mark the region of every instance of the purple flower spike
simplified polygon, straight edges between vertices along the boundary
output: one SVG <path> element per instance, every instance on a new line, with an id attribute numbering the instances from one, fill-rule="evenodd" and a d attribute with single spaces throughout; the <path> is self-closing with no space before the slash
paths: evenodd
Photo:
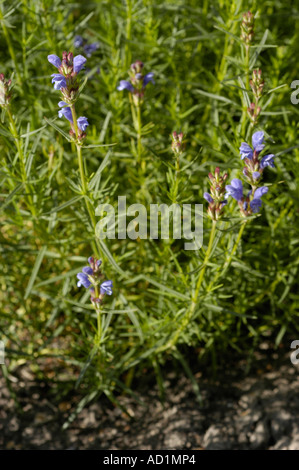
<path id="1" fill-rule="evenodd" d="M 231 185 L 227 185 L 226 188 L 227 193 L 226 196 L 232 196 L 235 200 L 240 201 L 243 197 L 243 188 L 242 181 L 236 178 L 231 181 Z"/>
<path id="2" fill-rule="evenodd" d="M 74 57 L 73 62 L 73 69 L 75 73 L 79 73 L 80 71 L 84 65 L 87 59 L 81 55 L 77 55 L 79 56 Z"/>
<path id="3" fill-rule="evenodd" d="M 207 202 L 211 203 L 214 202 L 213 199 L 209 193 L 205 192 L 203 195 L 203 196 Z"/>
<path id="4" fill-rule="evenodd" d="M 274 162 L 275 155 L 274 154 L 270 154 L 263 157 L 260 163 L 260 168 L 263 169 L 267 167 L 268 166 L 275 167 Z"/>
<path id="5" fill-rule="evenodd" d="M 61 65 L 61 61 L 59 57 L 56 55 L 52 54 L 48 56 L 48 61 L 57 68 L 59 68 Z"/>
<path id="6" fill-rule="evenodd" d="M 79 117 L 77 120 L 77 124 L 80 130 L 84 132 L 85 132 L 86 129 L 89 125 L 88 121 L 86 117 Z"/>
<path id="7" fill-rule="evenodd" d="M 66 116 L 65 117 L 69 122 L 73 123 L 73 119 L 71 110 L 64 101 L 60 101 L 58 104 L 62 109 L 59 110 L 58 113 L 59 118 L 62 118 L 62 116 Z"/>
<path id="8" fill-rule="evenodd" d="M 65 77 L 61 74 L 54 74 L 50 75 L 54 78 L 52 78 L 52 83 L 54 83 L 54 89 L 58 90 L 62 88 L 66 88 L 66 81 Z"/>
<path id="9" fill-rule="evenodd" d="M 143 83 L 143 87 L 144 89 L 146 85 L 150 82 L 153 82 L 151 83 L 155 84 L 153 77 L 154 77 L 154 73 L 152 72 L 149 73 L 144 76 Z"/>
<path id="10" fill-rule="evenodd" d="M 83 285 L 86 288 L 90 287 L 91 283 L 88 278 L 88 275 L 82 272 L 77 274 L 77 277 L 79 281 L 77 282 L 77 286 L 80 287 Z"/>
<path id="11" fill-rule="evenodd" d="M 110 280 L 103 282 L 100 287 L 100 292 L 103 296 L 105 294 L 109 295 L 112 295 L 112 290 L 113 282 Z"/>
<path id="12" fill-rule="evenodd" d="M 134 88 L 132 84 L 128 81 L 124 80 L 121 80 L 119 86 L 117 88 L 118 91 L 122 91 L 122 90 L 126 89 L 132 93 L 134 92 Z"/>
<path id="13" fill-rule="evenodd" d="M 265 146 L 263 143 L 264 141 L 264 132 L 260 131 L 256 132 L 255 132 L 252 137 L 252 144 L 256 152 L 259 153 L 262 151 Z"/>

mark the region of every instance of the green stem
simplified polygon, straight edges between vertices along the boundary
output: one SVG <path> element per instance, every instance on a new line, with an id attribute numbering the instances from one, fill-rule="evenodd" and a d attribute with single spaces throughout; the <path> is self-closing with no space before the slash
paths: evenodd
<path id="1" fill-rule="evenodd" d="M 217 222 L 213 219 L 211 234 L 210 232 L 210 237 L 208 247 L 200 274 L 198 280 L 195 291 L 195 293 L 192 300 L 192 306 L 194 306 L 193 310 L 195 308 L 200 289 L 204 276 L 208 261 L 209 261 L 210 256 L 212 249 L 213 244 L 216 233 L 216 226 Z"/>
<path id="2" fill-rule="evenodd" d="M 99 305 L 94 308 L 96 309 L 97 317 L 97 345 L 100 346 L 102 330 L 101 327 L 101 313 Z M 99 296 L 99 287 L 97 286 L 95 286 L 95 298 L 97 299 Z"/>
<path id="3" fill-rule="evenodd" d="M 35 217 L 36 211 L 33 202 L 31 194 L 31 189 L 27 182 L 27 176 L 25 164 L 25 160 L 22 146 L 22 142 L 17 130 L 16 124 L 9 105 L 6 109 L 9 120 L 11 127 L 11 131 L 14 138 L 19 158 L 20 164 L 20 169 L 22 181 L 24 185 L 26 196 L 27 194 L 27 205 L 31 212 Z"/>
<path id="4" fill-rule="evenodd" d="M 137 109 L 137 127 L 136 132 L 137 130 L 137 143 L 138 161 L 139 165 L 141 165 L 142 172 L 144 173 L 145 169 L 145 163 L 142 159 L 142 141 L 141 130 L 142 126 L 141 121 L 141 108 L 140 104 L 138 104 Z"/>
<path id="5" fill-rule="evenodd" d="M 229 255 L 224 264 L 210 284 L 208 288 L 209 292 L 210 291 L 212 287 L 218 280 L 221 277 L 225 274 L 237 249 L 243 234 L 247 221 L 244 221 L 241 226 L 237 237 L 233 247 Z"/>
<path id="6" fill-rule="evenodd" d="M 217 221 L 213 221 L 208 246 L 199 276 L 194 293 L 192 297 L 192 301 L 189 309 L 186 313 L 181 324 L 176 333 L 170 341 L 163 347 L 158 350 L 158 352 L 167 349 L 174 347 L 178 340 L 181 334 L 187 326 L 192 318 L 194 312 L 196 307 L 199 294 L 202 283 L 208 262 L 212 251 L 213 243 L 215 238 L 216 232 L 216 227 Z"/>
<path id="7" fill-rule="evenodd" d="M 249 87 L 249 62 L 250 56 L 249 51 L 250 51 L 249 47 L 251 46 L 247 45 L 245 47 L 245 63 L 246 81 L 246 88 L 248 91 Z"/>
<path id="8" fill-rule="evenodd" d="M 139 102 L 137 105 L 135 104 L 131 94 L 129 94 L 130 103 L 131 107 L 132 118 L 134 126 L 137 136 L 137 162 L 139 174 L 139 178 L 142 178 L 144 176 L 146 169 L 146 164 L 145 160 L 142 159 L 143 148 L 142 147 L 142 133 L 141 110 L 141 106 Z"/>
<path id="9" fill-rule="evenodd" d="M 245 77 L 246 77 L 245 82 L 245 86 L 247 93 L 249 89 L 249 62 L 250 58 L 249 49 L 249 45 L 245 44 L 245 61 L 244 65 L 245 69 Z M 241 122 L 241 135 L 245 135 L 246 122 L 247 114 L 247 104 L 244 97 L 244 99 Z"/>
<path id="10" fill-rule="evenodd" d="M 82 194 L 83 194 L 86 206 L 91 222 L 94 231 L 95 231 L 96 225 L 96 220 L 94 210 L 91 203 L 88 199 L 88 189 L 85 175 L 83 158 L 82 153 L 82 148 L 78 141 L 79 130 L 78 129 L 75 106 L 74 103 L 71 107 L 73 122 L 74 129 L 76 136 L 77 141 L 76 146 L 79 170 L 82 189 Z M 101 250 L 98 241 L 93 241 L 92 246 L 95 253 L 98 258 L 102 258 L 101 254 Z"/>
<path id="11" fill-rule="evenodd" d="M 125 55 L 125 61 L 126 67 L 129 67 L 131 61 L 130 44 L 131 39 L 132 23 L 132 4 L 131 0 L 127 0 L 127 13 L 126 32 L 126 36 Z"/>
<path id="12" fill-rule="evenodd" d="M 176 203 L 177 203 L 177 199 L 179 188 L 179 173 L 180 169 L 179 162 L 179 155 L 177 155 L 176 162 L 175 174 L 174 183 L 174 193 L 173 202 Z"/>
<path id="13" fill-rule="evenodd" d="M 99 308 L 97 308 L 97 322 L 98 338 L 98 343 L 100 346 L 101 338 L 101 313 Z"/>

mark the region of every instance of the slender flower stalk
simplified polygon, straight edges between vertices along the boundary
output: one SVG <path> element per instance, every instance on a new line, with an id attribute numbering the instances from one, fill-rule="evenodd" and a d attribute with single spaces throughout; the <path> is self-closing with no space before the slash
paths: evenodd
<path id="1" fill-rule="evenodd" d="M 155 83 L 153 79 L 155 73 L 151 72 L 144 75 L 142 73 L 144 65 L 141 61 L 137 61 L 130 65 L 129 80 L 121 80 L 117 88 L 118 91 L 128 90 L 130 94 L 130 98 L 132 117 L 134 126 L 137 136 L 137 162 L 141 168 L 143 174 L 145 171 L 145 162 L 142 158 L 143 149 L 142 144 L 142 131 L 141 108 L 144 101 L 145 89 L 149 82 Z"/>
<path id="2" fill-rule="evenodd" d="M 82 146 L 79 140 L 79 133 L 80 131 L 77 122 L 76 112 L 75 108 L 75 104 L 71 105 L 71 109 L 73 120 L 74 130 L 76 138 L 76 145 L 78 164 L 82 189 L 82 193 L 84 196 L 86 207 L 88 211 L 92 226 L 94 231 L 96 227 L 96 222 L 95 213 L 93 208 L 88 198 L 88 191 L 85 173 L 84 166 L 82 151 Z M 101 250 L 98 241 L 96 242 L 93 241 L 92 244 L 93 249 L 98 256 L 102 255 L 101 254 Z"/>
<path id="3" fill-rule="evenodd" d="M 252 44 L 254 35 L 254 15 L 249 11 L 244 13 L 242 17 L 241 28 L 241 33 L 240 37 L 243 44 L 242 45 L 244 52 L 243 57 L 244 55 L 244 61 L 243 66 L 244 64 L 245 80 L 245 86 L 247 93 L 249 90 L 249 83 L 250 61 L 250 48 Z M 248 113 L 248 106 L 244 99 L 243 108 L 241 120 L 241 134 L 245 136 L 246 117 Z"/>
<path id="4" fill-rule="evenodd" d="M 79 90 L 80 82 L 78 75 L 83 68 L 86 62 L 86 58 L 81 55 L 73 56 L 72 52 L 63 52 L 62 56 L 62 60 L 57 56 L 53 54 L 48 56 L 48 60 L 53 66 L 57 68 L 59 73 L 52 74 L 52 83 L 54 83 L 54 88 L 58 90 L 62 93 L 63 100 L 58 103 L 60 109 L 58 113 L 60 118 L 64 116 L 69 121 L 71 129 L 69 133 L 76 146 L 77 156 L 82 192 L 93 230 L 95 231 L 96 225 L 96 220 L 93 207 L 88 197 L 88 187 L 86 179 L 82 150 L 82 145 L 83 141 L 86 137 L 86 130 L 89 124 L 87 118 L 82 116 L 78 118 L 76 112 L 75 105 L 79 97 Z M 98 241 L 93 241 L 92 246 L 97 256 L 101 257 L 101 249 Z"/>
<path id="5" fill-rule="evenodd" d="M 172 349 L 176 344 L 180 336 L 192 319 L 192 317 L 196 308 L 205 272 L 211 255 L 214 242 L 216 234 L 216 229 L 217 221 L 213 219 L 212 224 L 212 228 L 210 234 L 208 246 L 201 268 L 194 292 L 193 292 L 191 304 L 182 319 L 182 321 L 176 332 L 166 345 L 158 348 L 157 352 L 161 352 L 165 350 Z"/>
<path id="6" fill-rule="evenodd" d="M 233 257 L 239 245 L 244 231 L 246 226 L 247 220 L 244 220 L 241 224 L 239 231 L 232 249 L 231 250 L 231 251 L 227 250 L 227 256 L 225 261 L 223 265 L 219 268 L 217 273 L 215 277 L 214 277 L 209 285 L 207 291 L 211 291 L 213 286 L 215 285 L 219 278 L 224 276 L 231 263 Z"/>
<path id="7" fill-rule="evenodd" d="M 137 144 L 138 158 L 139 162 L 142 166 L 142 170 L 144 171 L 144 163 L 141 158 L 142 154 L 142 134 L 141 129 L 142 131 L 141 114 L 141 106 L 139 102 L 136 107 L 137 111 L 136 132 L 137 130 Z"/>
<path id="8" fill-rule="evenodd" d="M 80 287 L 82 286 L 90 290 L 91 297 L 90 298 L 92 304 L 95 309 L 97 316 L 97 335 L 95 341 L 98 347 L 100 346 L 102 336 L 101 317 L 101 306 L 104 299 L 106 295 L 110 296 L 113 292 L 113 283 L 111 280 L 103 281 L 104 276 L 101 270 L 102 261 L 98 259 L 91 256 L 88 259 L 89 266 L 83 267 L 82 272 L 78 273 L 77 276 L 78 281 L 76 286 Z"/>
<path id="9" fill-rule="evenodd" d="M 175 131 L 171 135 L 172 139 L 171 150 L 173 151 L 175 158 L 175 165 L 174 170 L 170 169 L 167 176 L 168 182 L 170 186 L 169 193 L 171 197 L 171 201 L 174 203 L 177 203 L 180 187 L 180 159 L 185 149 L 185 144 L 184 135 L 182 132 L 178 133 Z"/>

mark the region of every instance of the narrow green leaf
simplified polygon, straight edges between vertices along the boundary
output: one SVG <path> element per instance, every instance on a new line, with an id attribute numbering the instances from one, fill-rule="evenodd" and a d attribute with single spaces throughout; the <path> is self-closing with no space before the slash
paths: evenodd
<path id="1" fill-rule="evenodd" d="M 45 117 L 44 116 L 44 120 L 52 127 L 56 130 L 69 142 L 71 142 L 70 136 L 65 132 L 58 126 L 52 121 L 51 121 Z"/>
<path id="2" fill-rule="evenodd" d="M 30 278 L 26 289 L 24 298 L 27 299 L 29 296 L 33 287 L 34 283 L 39 271 L 43 258 L 47 249 L 47 247 L 45 244 L 40 251 L 36 259 Z"/>
<path id="3" fill-rule="evenodd" d="M 43 214 L 44 215 L 49 215 L 53 213 L 56 213 L 62 210 L 78 201 L 83 198 L 83 195 L 79 195 L 81 196 L 76 196 L 62 204 L 54 208 L 50 211 Z"/>

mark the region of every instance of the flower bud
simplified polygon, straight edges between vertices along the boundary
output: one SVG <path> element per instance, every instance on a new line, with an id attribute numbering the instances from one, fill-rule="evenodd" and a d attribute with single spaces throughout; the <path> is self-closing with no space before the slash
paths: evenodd
<path id="1" fill-rule="evenodd" d="M 262 71 L 259 69 L 253 71 L 252 78 L 250 81 L 250 85 L 254 96 L 257 102 L 261 97 L 263 92 L 264 85 L 264 81 L 262 78 Z"/>
<path id="2" fill-rule="evenodd" d="M 143 62 L 139 61 L 134 62 L 136 63 L 131 64 L 131 69 L 135 74 L 140 73 L 141 73 L 144 65 Z"/>
<path id="3" fill-rule="evenodd" d="M 172 143 L 171 147 L 174 153 L 179 154 L 183 152 L 185 148 L 185 143 L 183 140 L 184 136 L 182 132 L 181 131 L 178 135 L 176 131 L 175 130 L 172 134 Z"/>
<path id="4" fill-rule="evenodd" d="M 249 11 L 242 15 L 243 17 L 241 24 L 241 39 L 247 46 L 252 42 L 254 34 L 254 15 Z"/>
<path id="5" fill-rule="evenodd" d="M 213 220 L 219 220 L 223 216 L 224 210 L 224 206 L 226 205 L 226 201 L 224 200 L 224 196 L 226 191 L 224 182 L 227 178 L 227 172 L 222 175 L 220 173 L 220 168 L 216 167 L 214 171 L 214 175 L 211 173 L 208 174 L 211 183 L 210 192 L 212 194 L 204 193 L 204 198 L 209 202 L 209 206 L 207 210 L 208 216 Z"/>
<path id="6" fill-rule="evenodd" d="M 11 85 L 11 80 L 6 80 L 3 73 L 1 73 L 0 76 L 0 106 L 4 108 L 8 106 L 11 99 L 10 89 Z"/>

